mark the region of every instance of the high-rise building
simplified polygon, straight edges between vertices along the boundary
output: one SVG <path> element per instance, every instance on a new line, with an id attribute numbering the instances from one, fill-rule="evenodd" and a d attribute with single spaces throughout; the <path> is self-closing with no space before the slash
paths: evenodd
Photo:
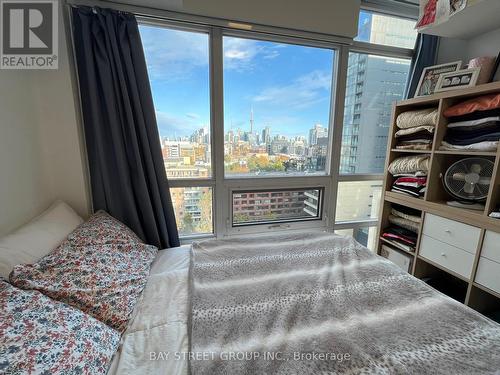
<path id="1" fill-rule="evenodd" d="M 309 130 L 309 145 L 311 146 L 317 144 L 318 140 L 318 138 L 324 138 L 328 137 L 328 129 L 324 127 L 320 124 L 315 124 L 313 128 Z"/>
<path id="2" fill-rule="evenodd" d="M 269 126 L 266 126 L 262 131 L 262 136 L 261 141 L 262 143 L 267 145 L 268 144 L 271 142 L 271 130 Z"/>
<path id="3" fill-rule="evenodd" d="M 390 122 L 392 103 L 403 98 L 409 70 L 410 61 L 401 59 L 352 52 L 349 56 L 344 117 L 340 173 L 383 173 Z M 397 36 L 387 32 L 388 26 L 396 27 L 398 22 L 407 22 L 398 19 L 370 14 L 365 17 L 358 38 L 374 43 L 385 44 L 398 44 L 412 49 L 415 38 L 414 31 L 404 27 L 398 28 Z M 388 25 L 388 23 L 396 23 L 396 25 Z"/>

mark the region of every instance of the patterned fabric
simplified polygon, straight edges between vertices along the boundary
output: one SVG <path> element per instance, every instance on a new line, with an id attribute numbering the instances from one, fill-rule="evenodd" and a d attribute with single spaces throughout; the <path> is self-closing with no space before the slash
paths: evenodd
<path id="1" fill-rule="evenodd" d="M 396 145 L 396 149 L 409 150 L 431 150 L 432 146 L 432 144 L 417 143 L 415 144 L 405 144 L 401 145 L 401 144 Z"/>
<path id="2" fill-rule="evenodd" d="M 426 108 L 428 109 L 413 110 L 404 112 L 399 115 L 396 120 L 396 124 L 398 128 L 403 129 L 422 126 L 436 126 L 438 119 L 438 113 L 437 108 Z"/>
<path id="3" fill-rule="evenodd" d="M 25 291 L 14 287 L 6 282 L 0 281 L 0 373 L 5 374 L 83 375 L 93 375 L 106 374 L 112 357 L 117 349 L 120 339 L 120 334 L 106 325 L 83 313 L 62 303 L 53 300 L 36 291 Z"/>
<path id="4" fill-rule="evenodd" d="M 388 170 L 392 175 L 401 174 L 413 173 L 419 171 L 428 172 L 429 166 L 430 157 L 426 155 L 413 155 L 411 156 L 401 157 L 396 159 L 389 164 Z"/>
<path id="5" fill-rule="evenodd" d="M 193 244 L 190 286 L 192 299 L 190 352 L 214 354 L 208 358 L 190 360 L 192 374 L 396 374 L 415 375 L 432 374 L 449 375 L 496 374 L 500 368 L 500 325 L 462 304 L 442 294 L 356 242 L 352 237 L 337 236 L 317 231 L 306 233 L 300 232 L 208 241 Z M 278 353 L 281 360 L 270 360 L 266 353 Z M 224 360 L 230 353 L 238 355 L 239 360 Z"/>
<path id="6" fill-rule="evenodd" d="M 23 289 L 37 290 L 56 300 L 64 302 L 89 314 L 119 331 L 124 331 L 129 317 L 147 281 L 151 264 L 158 251 L 156 247 L 139 243 L 126 231 L 122 232 L 122 226 L 118 225 L 107 214 L 97 213 L 86 223 L 78 228 L 53 252 L 32 265 L 17 265 L 11 273 L 10 280 L 13 284 Z"/>
<path id="7" fill-rule="evenodd" d="M 474 98 L 457 104 L 448 108 L 444 112 L 444 116 L 449 117 L 460 116 L 468 114 L 473 112 L 491 110 L 500 108 L 500 94 L 491 94 Z"/>
<path id="8" fill-rule="evenodd" d="M 395 137 L 398 138 L 407 135 L 417 133 L 421 131 L 426 131 L 430 133 L 434 133 L 435 127 L 433 126 L 417 126 L 419 127 L 415 127 L 403 129 L 398 130 L 395 134 Z"/>
<path id="9" fill-rule="evenodd" d="M 419 224 L 413 221 L 396 216 L 392 215 L 389 215 L 388 219 L 390 223 L 404 228 L 412 231 L 416 233 L 418 233 L 419 229 Z"/>
<path id="10" fill-rule="evenodd" d="M 82 224 L 74 231 L 68 235 L 67 239 L 72 243 L 79 246 L 87 244 L 92 244 L 97 245 L 101 244 L 122 243 L 144 243 L 137 235 L 125 225 L 104 211 L 101 210 L 91 216 L 88 221 Z"/>

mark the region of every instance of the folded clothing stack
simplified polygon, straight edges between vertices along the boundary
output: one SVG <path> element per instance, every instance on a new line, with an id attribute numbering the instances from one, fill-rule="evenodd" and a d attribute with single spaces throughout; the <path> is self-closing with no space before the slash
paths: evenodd
<path id="1" fill-rule="evenodd" d="M 403 112 L 396 118 L 396 126 L 400 129 L 394 134 L 397 140 L 396 149 L 421 150 L 430 150 L 432 146 L 433 137 L 438 118 L 438 112 L 436 108 L 428 108 L 426 109 L 422 109 Z"/>
<path id="2" fill-rule="evenodd" d="M 447 132 L 440 147 L 441 150 L 459 150 L 482 151 L 496 151 L 498 147 L 498 143 L 500 139 L 500 94 L 493 94 L 479 97 L 460 103 L 451 107 L 444 111 L 444 115 L 448 118 Z"/>
<path id="3" fill-rule="evenodd" d="M 405 206 L 394 204 L 392 203 L 391 212 L 388 218 L 389 222 L 391 225 L 383 231 L 382 237 L 396 246 L 404 250 L 412 252 L 415 251 L 416 243 L 421 221 L 421 215 L 420 211 Z"/>
<path id="4" fill-rule="evenodd" d="M 388 167 L 388 172 L 392 174 L 395 179 L 391 187 L 391 191 L 402 193 L 419 198 L 424 196 L 426 190 L 427 176 L 430 158 L 428 155 L 413 155 L 395 159 Z"/>
<path id="5" fill-rule="evenodd" d="M 500 219 L 500 205 L 498 205 L 495 210 L 490 213 L 489 216 L 489 217 L 493 218 Z"/>

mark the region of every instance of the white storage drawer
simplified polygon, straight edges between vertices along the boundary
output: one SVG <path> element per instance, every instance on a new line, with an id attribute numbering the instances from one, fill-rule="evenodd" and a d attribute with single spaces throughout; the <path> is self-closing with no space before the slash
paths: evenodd
<path id="1" fill-rule="evenodd" d="M 419 254 L 423 257 L 448 269 L 466 278 L 470 278 L 474 260 L 474 255 L 461 249 L 435 239 L 426 235 L 423 235 L 421 241 Z"/>
<path id="2" fill-rule="evenodd" d="M 496 292 L 500 293 L 500 263 L 495 262 L 487 258 L 481 256 L 478 265 L 478 267 L 475 279 L 476 282 Z"/>
<path id="3" fill-rule="evenodd" d="M 500 263 L 500 233 L 490 231 L 486 231 L 485 236 L 482 247 L 481 255 L 495 262 Z"/>
<path id="4" fill-rule="evenodd" d="M 426 214 L 425 217 L 423 229 L 423 234 L 453 246 L 464 250 L 472 254 L 476 253 L 480 235 L 480 228 L 475 227 L 455 221 L 430 214 Z"/>

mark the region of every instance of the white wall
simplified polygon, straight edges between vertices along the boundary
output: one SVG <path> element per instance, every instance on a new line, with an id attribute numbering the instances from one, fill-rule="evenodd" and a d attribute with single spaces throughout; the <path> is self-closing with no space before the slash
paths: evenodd
<path id="1" fill-rule="evenodd" d="M 256 24 L 335 35 L 351 38 L 355 37 L 357 33 L 357 26 L 360 4 L 360 0 L 141 0 L 140 5 L 159 9 L 179 11 L 185 13 L 234 21 L 248 22 Z M 133 5 L 138 5 L 138 0 L 122 0 L 122 2 Z"/>
<path id="2" fill-rule="evenodd" d="M 469 60 L 475 57 L 488 56 L 497 56 L 500 51 L 500 28 L 467 40 L 463 40 L 447 38 L 448 39 L 442 38 L 440 44 L 438 55 L 438 62 L 441 63 L 457 60 L 462 60 L 465 65 Z M 497 79 L 500 78 L 497 73 Z"/>
<path id="3" fill-rule="evenodd" d="M 82 151 L 77 122 L 63 24 L 59 28 L 59 70 L 51 71 L 29 70 L 0 70 L 0 231 L 0 235 L 5 233 L 24 223 L 47 207 L 56 199 L 63 199 L 78 211 L 80 215 L 87 216 L 90 210 Z"/>
<path id="4" fill-rule="evenodd" d="M 37 213 L 50 203 L 51 196 L 47 178 L 43 155 L 43 149 L 36 111 L 36 96 L 32 90 L 36 77 L 36 72 L 10 71 L 0 70 L 0 195 L 0 234 L 9 231 Z"/>

